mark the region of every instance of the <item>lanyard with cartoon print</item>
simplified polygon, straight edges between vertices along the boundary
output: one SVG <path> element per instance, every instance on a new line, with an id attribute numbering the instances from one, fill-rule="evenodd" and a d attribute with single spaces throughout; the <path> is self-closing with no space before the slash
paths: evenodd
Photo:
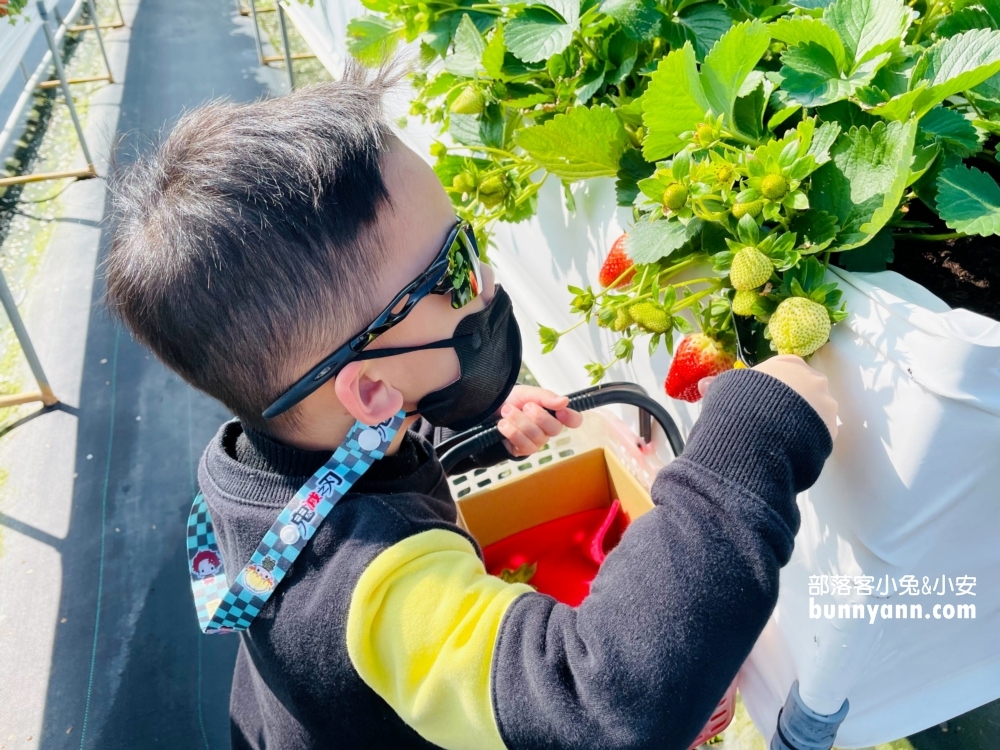
<path id="1" fill-rule="evenodd" d="M 211 516 L 202 493 L 195 498 L 187 525 L 187 543 L 191 584 L 200 627 L 205 634 L 230 633 L 246 629 L 280 583 L 294 561 L 339 500 L 376 460 L 382 458 L 401 425 L 405 415 L 402 411 L 393 417 L 373 427 L 357 422 L 331 457 L 297 492 L 266 533 L 249 561 L 230 585 L 217 547 Z"/>

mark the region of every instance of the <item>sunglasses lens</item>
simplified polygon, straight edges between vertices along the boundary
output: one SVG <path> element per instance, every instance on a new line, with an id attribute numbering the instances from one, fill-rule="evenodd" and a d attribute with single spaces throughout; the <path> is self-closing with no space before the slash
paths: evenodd
<path id="1" fill-rule="evenodd" d="M 462 224 L 456 235 L 449 252 L 449 264 L 447 274 L 447 284 L 451 287 L 452 307 L 457 309 L 466 305 L 480 294 L 483 286 L 481 266 L 474 231 L 470 225 Z"/>

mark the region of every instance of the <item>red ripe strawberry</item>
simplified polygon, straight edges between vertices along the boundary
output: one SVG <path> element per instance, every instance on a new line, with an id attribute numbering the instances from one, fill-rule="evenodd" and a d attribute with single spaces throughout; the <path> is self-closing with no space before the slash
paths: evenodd
<path id="1" fill-rule="evenodd" d="M 622 278 L 615 286 L 620 287 L 624 286 L 631 282 L 634 275 L 634 265 L 627 255 L 624 248 L 627 233 L 623 233 L 614 243 L 599 272 L 599 282 L 602 287 L 606 288 L 614 284 L 617 279 Z"/>
<path id="2" fill-rule="evenodd" d="M 734 355 L 726 351 L 719 342 L 703 333 L 686 336 L 678 346 L 665 382 L 665 391 L 670 397 L 695 403 L 702 398 L 698 388 L 698 383 L 702 378 L 715 375 L 733 368 L 735 360 Z"/>

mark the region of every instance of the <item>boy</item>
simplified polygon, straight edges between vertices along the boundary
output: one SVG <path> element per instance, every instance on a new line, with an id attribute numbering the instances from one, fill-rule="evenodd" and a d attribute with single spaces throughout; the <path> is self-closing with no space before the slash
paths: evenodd
<path id="1" fill-rule="evenodd" d="M 455 524 L 456 509 L 430 444 L 401 429 L 387 451 L 333 508 L 248 629 L 242 632 L 230 700 L 233 748 L 687 748 L 753 646 L 776 601 L 779 568 L 788 561 L 799 521 L 794 495 L 813 484 L 832 446 L 836 407 L 821 376 L 795 357 L 778 357 L 756 369 L 724 373 L 711 385 L 684 454 L 660 473 L 652 492 L 657 507 L 631 525 L 577 609 L 486 574 L 475 543 Z M 295 492 L 331 455 L 356 421 L 373 426 L 402 412 L 459 430 L 501 410 L 500 429 L 514 454 L 531 453 L 564 425 L 580 423 L 563 399 L 542 390 L 511 390 L 520 362 L 520 339 L 507 296 L 475 258 L 473 243 L 431 170 L 391 134 L 380 113 L 380 98 L 392 81 L 382 72 L 370 80 L 353 68 L 337 83 L 250 105 L 211 104 L 183 118 L 155 155 L 130 169 L 117 190 L 118 228 L 107 260 L 108 302 L 138 338 L 193 385 L 225 403 L 238 418 L 224 425 L 204 453 L 198 475 L 226 571 L 240 571 Z"/>

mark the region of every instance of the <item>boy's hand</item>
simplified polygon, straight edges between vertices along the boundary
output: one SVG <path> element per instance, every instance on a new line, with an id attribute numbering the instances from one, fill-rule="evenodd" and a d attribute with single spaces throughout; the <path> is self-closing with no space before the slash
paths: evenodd
<path id="1" fill-rule="evenodd" d="M 516 456 L 526 456 L 538 450 L 561 431 L 563 425 L 572 428 L 582 425 L 582 415 L 575 410 L 567 409 L 568 397 L 539 387 L 516 385 L 500 410 L 501 419 L 497 425 L 500 432 L 506 439 L 504 443 L 509 452 Z M 548 413 L 546 409 L 554 411 L 555 417 Z"/>
<path id="2" fill-rule="evenodd" d="M 807 364 L 803 358 L 793 355 L 777 355 L 762 362 L 753 368 L 778 379 L 794 390 L 809 403 L 827 426 L 832 439 L 836 438 L 838 432 L 837 417 L 838 404 L 829 391 L 827 377 Z M 707 377 L 699 381 L 699 390 L 704 394 L 714 377 Z"/>

